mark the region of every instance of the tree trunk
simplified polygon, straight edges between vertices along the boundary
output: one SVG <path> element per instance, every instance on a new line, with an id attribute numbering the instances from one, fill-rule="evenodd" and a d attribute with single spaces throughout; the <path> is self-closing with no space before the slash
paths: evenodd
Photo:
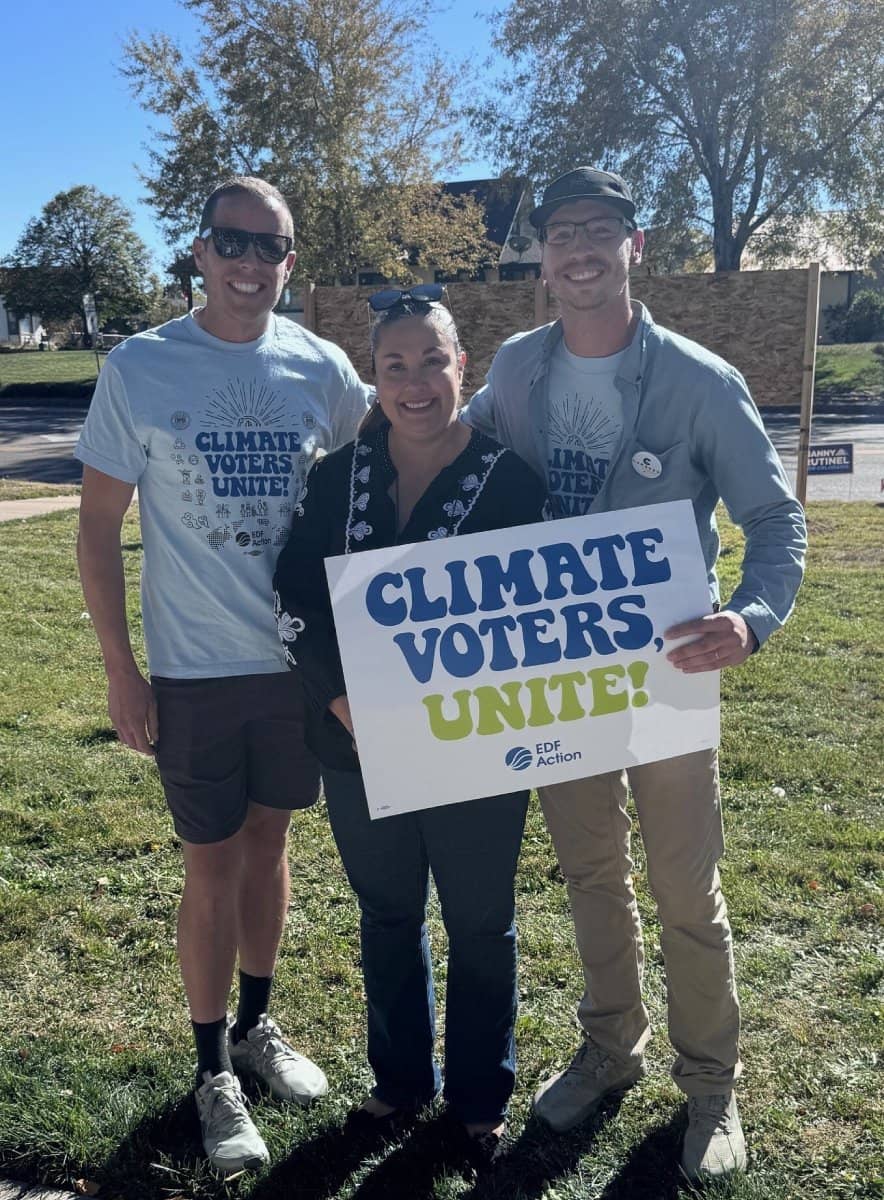
<path id="1" fill-rule="evenodd" d="M 738 244 L 733 231 L 733 197 L 724 190 L 717 195 L 713 190 L 713 250 L 715 271 L 739 271 L 743 246 Z"/>
<path id="2" fill-rule="evenodd" d="M 741 267 L 741 260 L 744 243 L 733 234 L 731 221 L 719 222 L 717 213 L 714 218 L 713 241 L 714 267 L 716 272 L 729 271 L 739 271 Z"/>
<path id="3" fill-rule="evenodd" d="M 732 235 L 724 233 L 720 236 L 716 233 L 713 240 L 715 272 L 730 271 L 739 271 L 741 267 L 742 247 Z"/>

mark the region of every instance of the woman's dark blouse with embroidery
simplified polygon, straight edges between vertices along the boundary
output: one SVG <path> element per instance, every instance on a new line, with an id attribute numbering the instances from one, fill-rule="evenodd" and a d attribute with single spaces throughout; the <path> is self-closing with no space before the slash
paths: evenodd
<path id="1" fill-rule="evenodd" d="M 388 424 L 316 462 L 294 509 L 293 526 L 277 564 L 273 585 L 279 634 L 289 665 L 300 672 L 314 712 L 308 741 L 324 765 L 341 769 L 359 769 L 348 733 L 326 706 L 346 691 L 340 660 L 323 560 L 329 556 L 533 523 L 549 516 L 545 486 L 538 476 L 513 453 L 474 429 L 467 447 L 437 475 L 416 504 L 404 529 L 397 536 L 395 507 L 389 491 L 397 473 L 387 450 Z"/>

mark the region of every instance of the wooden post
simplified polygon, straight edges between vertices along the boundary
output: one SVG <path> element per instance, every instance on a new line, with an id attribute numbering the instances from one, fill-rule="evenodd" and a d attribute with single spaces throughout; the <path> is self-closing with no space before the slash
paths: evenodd
<path id="1" fill-rule="evenodd" d="M 549 319 L 549 303 L 547 286 L 545 282 L 542 278 L 538 278 L 535 283 L 534 298 L 534 319 L 535 327 L 541 326 L 548 323 Z"/>
<path id="2" fill-rule="evenodd" d="M 306 329 L 312 332 L 316 332 L 316 328 L 317 316 L 316 307 L 315 284 L 311 281 L 306 281 L 303 287 L 303 324 Z"/>
<path id="3" fill-rule="evenodd" d="M 806 502 L 808 465 L 812 419 L 816 353 L 819 315 L 820 280 L 820 262 L 812 262 L 808 269 L 808 285 L 805 335 L 796 481 L 796 495 L 803 506 Z"/>

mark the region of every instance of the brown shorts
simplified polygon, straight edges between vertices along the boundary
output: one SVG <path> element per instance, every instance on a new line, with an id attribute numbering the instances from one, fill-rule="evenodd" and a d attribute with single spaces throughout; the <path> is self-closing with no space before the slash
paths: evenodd
<path id="1" fill-rule="evenodd" d="M 245 820 L 249 802 L 286 811 L 313 805 L 319 792 L 319 763 L 305 743 L 307 712 L 301 683 L 295 672 L 201 679 L 151 678 L 158 707 L 159 733 L 156 760 L 177 834 L 185 841 L 198 844 L 219 842 L 237 832 Z"/>

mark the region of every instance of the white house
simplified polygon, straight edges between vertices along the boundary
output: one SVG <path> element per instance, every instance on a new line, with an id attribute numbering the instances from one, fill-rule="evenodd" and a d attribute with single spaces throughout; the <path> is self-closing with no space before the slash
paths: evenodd
<path id="1" fill-rule="evenodd" d="M 0 295 L 0 345 L 13 346 L 38 345 L 44 332 L 40 316 L 32 313 L 19 315 L 6 309 L 4 298 Z"/>

